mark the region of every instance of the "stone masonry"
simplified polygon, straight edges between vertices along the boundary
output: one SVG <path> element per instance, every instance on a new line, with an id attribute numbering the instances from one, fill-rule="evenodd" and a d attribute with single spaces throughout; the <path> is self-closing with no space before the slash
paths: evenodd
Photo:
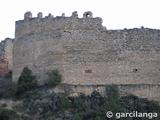
<path id="1" fill-rule="evenodd" d="M 71 17 L 65 17 L 65 13 L 64 15 L 55 17 L 50 14 L 44 18 L 41 12 L 37 14 L 37 17 L 32 17 L 32 12 L 26 12 L 24 16 L 24 20 L 16 21 L 15 38 L 13 49 L 13 81 L 17 82 L 19 76 L 25 66 L 28 66 L 38 78 L 40 84 L 43 84 L 46 78 L 46 73 L 51 70 L 56 69 L 60 70 L 63 76 L 63 84 L 67 84 L 75 86 L 85 86 L 108 85 L 113 84 L 126 87 L 120 87 L 129 91 L 128 88 L 131 88 L 130 92 L 137 95 L 151 98 L 160 100 L 160 94 L 158 91 L 160 83 L 160 30 L 145 28 L 144 27 L 140 28 L 129 29 L 119 30 L 107 30 L 102 24 L 102 18 L 97 17 L 93 17 L 92 12 L 88 11 L 83 14 L 83 18 L 79 18 L 77 11 L 73 12 Z M 150 87 L 154 88 L 154 92 L 150 88 Z M 152 95 L 151 96 L 151 92 L 156 94 Z M 142 86 L 140 87 L 134 87 L 136 86 Z"/>
<path id="2" fill-rule="evenodd" d="M 6 39 L 0 42 L 0 71 L 2 67 L 3 68 L 8 70 L 7 71 L 13 70 L 12 69 L 13 61 L 12 57 L 13 58 L 12 54 L 13 55 L 12 51 L 13 53 L 13 45 L 14 39 L 8 38 L 6 38 Z M 1 66 L 5 65 L 4 64 L 4 63 L 8 64 L 6 66 L 7 68 Z"/>

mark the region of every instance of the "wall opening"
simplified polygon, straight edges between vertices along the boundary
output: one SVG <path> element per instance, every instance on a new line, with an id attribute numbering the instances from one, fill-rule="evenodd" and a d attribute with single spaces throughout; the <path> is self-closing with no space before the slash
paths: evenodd
<path id="1" fill-rule="evenodd" d="M 85 73 L 92 73 L 92 70 L 91 69 L 87 69 L 86 71 L 85 69 Z"/>
<path id="2" fill-rule="evenodd" d="M 138 70 L 139 69 L 135 68 L 133 70 L 134 73 L 138 72 Z"/>

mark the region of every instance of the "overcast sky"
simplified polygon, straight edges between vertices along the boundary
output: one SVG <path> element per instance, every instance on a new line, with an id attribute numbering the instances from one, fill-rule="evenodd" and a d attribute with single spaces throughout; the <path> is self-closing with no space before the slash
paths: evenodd
<path id="1" fill-rule="evenodd" d="M 82 17 L 84 11 L 92 11 L 94 17 L 102 17 L 103 19 L 103 25 L 107 27 L 107 29 L 118 29 L 140 27 L 142 26 L 147 27 L 160 29 L 160 0 L 1 0 L 0 3 L 0 40 L 2 40 L 6 38 L 7 37 L 14 38 L 15 26 L 15 21 L 20 20 L 22 20 L 25 12 L 27 11 L 31 11 L 34 17 L 37 16 L 38 11 L 39 12 L 43 12 L 44 17 L 45 16 L 49 14 L 47 13 L 51 13 L 55 16 L 58 16 L 65 12 L 66 16 L 71 16 L 72 11 L 78 11 L 79 17 Z"/>

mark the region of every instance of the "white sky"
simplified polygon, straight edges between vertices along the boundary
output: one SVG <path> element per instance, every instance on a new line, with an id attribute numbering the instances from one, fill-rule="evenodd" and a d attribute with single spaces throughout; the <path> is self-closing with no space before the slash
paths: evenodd
<path id="1" fill-rule="evenodd" d="M 31 11 L 34 17 L 37 16 L 38 11 L 39 12 L 43 12 L 44 17 L 45 16 L 49 14 L 47 13 L 51 13 L 55 16 L 60 16 L 64 11 L 66 15 L 67 16 L 71 16 L 72 12 L 74 11 L 78 11 L 79 17 L 82 17 L 83 12 L 88 11 L 92 11 L 94 17 L 102 17 L 103 19 L 103 25 L 107 27 L 107 29 L 116 29 L 131 28 L 143 26 L 145 27 L 154 28 L 160 29 L 160 0 L 0 0 L 0 40 L 2 40 L 8 37 L 14 38 L 15 26 L 15 21 L 23 19 L 24 13 L 27 11 Z"/>

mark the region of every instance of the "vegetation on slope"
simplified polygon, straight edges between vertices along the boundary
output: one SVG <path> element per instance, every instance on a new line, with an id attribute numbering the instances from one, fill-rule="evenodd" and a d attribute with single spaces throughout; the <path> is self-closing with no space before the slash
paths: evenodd
<path id="1" fill-rule="evenodd" d="M 62 75 L 60 74 L 58 70 L 53 70 L 48 72 L 47 73 L 48 77 L 45 84 L 50 87 L 54 87 L 61 83 L 62 79 Z"/>
<path id="2" fill-rule="evenodd" d="M 131 95 L 127 96 L 120 96 L 119 91 L 117 87 L 113 85 L 109 86 L 106 86 L 106 95 L 102 96 L 99 92 L 95 91 L 90 95 L 87 96 L 83 94 L 79 96 L 75 97 L 71 97 L 66 94 L 57 94 L 53 92 L 50 92 L 50 82 L 48 87 L 44 86 L 37 86 L 36 78 L 28 68 L 25 68 L 22 73 L 19 79 L 17 89 L 20 93 L 17 100 L 17 93 L 10 96 L 10 99 L 14 97 L 14 101 L 22 101 L 18 104 L 14 104 L 16 105 L 10 109 L 5 106 L 0 105 L 0 120 L 117 120 L 115 119 L 124 120 L 148 120 L 150 117 L 136 118 L 130 118 L 118 117 L 114 116 L 111 118 L 107 118 L 106 113 L 111 110 L 115 116 L 116 113 L 128 113 L 136 111 L 143 113 L 157 113 L 159 117 L 153 117 L 152 120 L 159 120 L 160 116 L 160 107 L 159 103 L 135 96 Z M 62 78 L 58 71 L 52 71 L 49 76 L 51 82 L 51 86 L 55 87 L 57 85 L 61 82 Z M 55 79 L 56 83 L 52 83 Z M 3 98 L 3 95 L 0 97 Z"/>
<path id="3" fill-rule="evenodd" d="M 37 83 L 36 76 L 33 75 L 31 70 L 27 67 L 25 67 L 22 72 L 18 80 L 17 86 L 17 90 L 16 94 L 19 95 L 17 94 L 22 94 L 27 91 L 29 91 L 37 87 Z"/>
<path id="4" fill-rule="evenodd" d="M 27 119 L 32 120 L 108 120 L 116 120 L 116 116 L 111 117 L 113 118 L 108 119 L 106 116 L 107 111 L 111 111 L 115 114 L 116 113 L 122 113 L 122 112 L 126 113 L 135 111 L 147 113 L 158 113 L 158 116 L 160 116 L 160 107 L 158 103 L 156 102 L 141 98 L 131 95 L 122 97 L 121 98 L 115 89 L 114 93 L 113 91 L 108 91 L 109 95 L 110 96 L 103 96 L 97 92 L 95 90 L 91 95 L 87 96 L 83 94 L 77 97 L 70 97 L 64 94 L 57 94 L 53 92 L 51 94 L 45 87 L 43 88 L 37 88 L 31 91 L 27 91 L 23 96 L 22 100 L 22 104 L 16 105 L 14 108 L 15 113 L 20 113 L 24 116 L 27 116 Z M 142 118 L 125 118 L 121 117 L 123 118 L 119 118 L 119 120 L 146 120 L 150 119 L 148 117 Z M 18 114 L 13 115 L 22 119 L 20 120 L 26 120 L 23 117 L 23 119 L 19 116 L 17 116 Z M 151 119 L 153 120 L 159 120 L 159 117 L 155 118 Z M 5 113 L 6 117 L 8 114 L 8 118 L 11 118 L 9 114 Z M 4 119 L 7 120 L 13 120 L 11 119 Z M 0 116 L 0 117 L 4 117 L 5 116 Z"/>

